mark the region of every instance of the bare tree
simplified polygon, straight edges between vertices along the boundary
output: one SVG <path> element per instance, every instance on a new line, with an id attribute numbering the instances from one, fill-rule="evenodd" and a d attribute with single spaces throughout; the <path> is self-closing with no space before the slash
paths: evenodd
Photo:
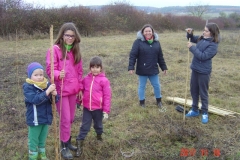
<path id="1" fill-rule="evenodd" d="M 199 4 L 190 5 L 186 7 L 187 11 L 191 13 L 190 14 L 197 17 L 202 18 L 202 17 L 205 13 L 209 11 L 209 5 L 205 5 L 198 3 Z"/>

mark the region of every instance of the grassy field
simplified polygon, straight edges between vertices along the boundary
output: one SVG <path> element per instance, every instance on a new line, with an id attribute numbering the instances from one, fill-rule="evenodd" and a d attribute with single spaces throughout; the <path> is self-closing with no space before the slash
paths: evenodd
<path id="1" fill-rule="evenodd" d="M 185 97 L 185 91 L 187 86 L 187 98 L 191 99 L 189 92 L 189 79 L 186 74 L 190 74 L 188 62 L 188 51 L 186 45 L 187 40 L 183 31 L 176 32 L 178 33 L 167 32 L 159 34 L 164 56 L 169 70 L 166 76 L 161 73 L 159 74 L 161 82 L 163 101 L 163 105 L 167 108 L 166 112 L 160 112 L 156 106 L 152 87 L 148 81 L 146 92 L 146 109 L 140 108 L 138 104 L 137 88 L 138 84 L 138 80 L 136 75 L 129 75 L 127 69 L 129 52 L 136 37 L 136 33 L 124 35 L 115 35 L 100 37 L 92 37 L 88 38 L 82 37 L 81 50 L 83 55 L 84 69 L 84 75 L 88 74 L 88 64 L 91 57 L 97 55 L 103 58 L 105 72 L 111 82 L 112 90 L 112 106 L 109 118 L 104 124 L 104 142 L 97 142 L 93 127 L 86 138 L 83 155 L 77 159 L 92 160 L 122 160 L 128 158 L 136 160 L 183 160 L 224 159 L 235 160 L 240 159 L 240 132 L 239 134 L 240 121 L 239 116 L 233 117 L 224 117 L 212 114 L 209 115 L 209 123 L 204 126 L 201 122 L 201 117 L 183 120 L 183 114 L 175 110 L 176 104 L 171 103 L 166 100 L 167 96 Z M 29 63 L 36 60 L 45 66 L 45 54 L 50 45 L 50 39 L 6 41 L 0 39 L 0 71 L 1 75 L 0 96 L 1 119 L 0 126 L 0 155 L 2 160 L 26 160 L 28 155 L 27 138 L 27 126 L 25 123 L 25 113 L 24 98 L 22 92 L 22 85 L 26 78 L 26 68 Z M 222 108 L 234 111 L 240 113 L 240 64 L 240 32 L 228 31 L 222 31 L 221 35 L 222 41 L 219 46 L 219 51 L 213 60 L 213 69 L 210 82 L 209 99 L 210 104 Z M 54 139 L 54 131 L 52 124 L 47 141 L 47 154 L 50 160 L 55 160 Z M 77 136 L 81 122 L 81 110 L 78 108 L 75 121 L 72 131 L 73 141 L 75 144 L 75 136 Z M 205 151 L 209 152 L 206 156 L 202 156 Z M 200 30 L 195 33 L 200 34 Z M 188 84 L 186 87 L 186 78 Z M 195 152 L 194 156 L 191 155 Z"/>

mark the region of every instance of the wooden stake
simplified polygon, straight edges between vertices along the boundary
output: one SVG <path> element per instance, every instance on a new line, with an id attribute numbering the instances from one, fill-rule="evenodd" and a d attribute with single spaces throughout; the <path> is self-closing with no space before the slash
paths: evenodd
<path id="1" fill-rule="evenodd" d="M 18 42 L 17 29 L 16 32 L 16 49 L 17 59 L 16 63 L 17 69 L 17 75 L 16 73 L 17 77 L 18 84 L 17 91 L 17 104 L 19 104 L 19 96 L 18 96 L 20 92 L 18 91 L 20 91 L 20 87 L 19 82 L 20 84 L 19 79 L 19 75 L 18 77 L 19 73 L 19 69 L 18 65 L 20 64 L 19 56 L 19 52 L 17 52 L 17 46 Z"/>
<path id="2" fill-rule="evenodd" d="M 59 129 L 61 125 L 62 112 L 61 114 L 62 110 L 62 96 L 63 86 L 64 80 L 63 82 L 64 78 L 63 77 L 61 83 L 60 98 L 60 107 L 59 111 L 60 109 L 59 113 L 60 117 L 59 115 L 60 118 L 59 123 Z M 66 54 L 65 54 L 63 67 L 64 73 L 65 71 L 65 66 L 67 54 L 67 48 L 66 50 Z M 60 136 L 60 130 L 59 132 L 59 138 Z M 61 156 L 60 155 L 60 160 L 61 160 Z"/>
<path id="3" fill-rule="evenodd" d="M 58 144 L 58 135 L 56 115 L 56 108 L 55 97 L 56 96 L 52 95 L 52 106 L 53 118 L 54 134 L 55 139 L 54 143 L 55 151 L 55 160 L 58 160 L 58 147 L 59 149 Z M 53 44 L 53 25 L 51 25 L 50 30 L 50 50 L 51 58 L 50 56 L 51 66 L 51 84 L 54 84 L 54 61 Z"/>
<path id="4" fill-rule="evenodd" d="M 189 56 L 190 57 L 189 53 L 189 49 L 188 48 L 188 53 L 187 66 L 186 73 L 187 71 L 186 81 L 185 96 L 184 110 L 183 115 L 183 119 L 185 122 L 185 114 L 187 99 L 187 94 L 188 82 L 187 84 L 189 77 L 189 58 L 190 60 Z M 191 38 L 190 40 L 190 37 L 188 42 L 190 42 Z"/>

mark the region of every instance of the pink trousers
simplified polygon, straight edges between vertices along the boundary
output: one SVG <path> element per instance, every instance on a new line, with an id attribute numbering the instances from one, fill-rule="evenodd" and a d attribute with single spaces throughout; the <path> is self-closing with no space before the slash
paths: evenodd
<path id="1" fill-rule="evenodd" d="M 60 118 L 60 140 L 64 142 L 67 142 L 69 139 L 71 135 L 71 126 L 74 120 L 76 108 L 76 95 L 74 94 L 75 95 L 63 96 L 61 100 L 56 104 L 58 113 Z"/>

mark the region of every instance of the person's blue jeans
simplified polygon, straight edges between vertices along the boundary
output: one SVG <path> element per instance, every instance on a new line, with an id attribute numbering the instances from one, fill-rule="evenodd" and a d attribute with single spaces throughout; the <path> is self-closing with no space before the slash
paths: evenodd
<path id="1" fill-rule="evenodd" d="M 158 74 L 157 75 L 147 76 L 143 76 L 139 75 L 138 78 L 139 76 L 139 81 L 138 92 L 139 100 L 144 100 L 145 98 L 145 92 L 147 81 L 147 79 L 149 79 L 152 86 L 153 86 L 155 98 L 160 98 L 162 97 L 161 93 L 160 82 Z"/>

